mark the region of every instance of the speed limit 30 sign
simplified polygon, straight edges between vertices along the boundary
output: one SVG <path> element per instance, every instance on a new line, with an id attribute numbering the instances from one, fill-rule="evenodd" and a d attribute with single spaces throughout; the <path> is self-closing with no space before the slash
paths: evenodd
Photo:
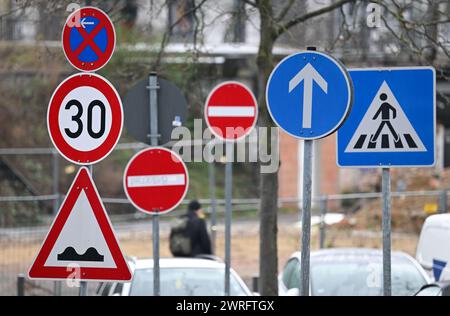
<path id="1" fill-rule="evenodd" d="M 121 134 L 123 123 L 123 111 L 120 96 L 110 82 L 95 73 L 81 73 L 70 76 L 59 85 L 51 97 L 47 114 L 47 124 L 51 140 L 61 155 L 75 164 L 88 165 L 98 162 L 107 156 L 113 149 L 117 143 Z"/>

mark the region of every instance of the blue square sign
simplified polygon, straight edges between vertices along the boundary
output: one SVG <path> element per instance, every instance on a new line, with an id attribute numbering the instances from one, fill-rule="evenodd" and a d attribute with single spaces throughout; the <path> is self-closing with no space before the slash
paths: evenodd
<path id="1" fill-rule="evenodd" d="M 354 101 L 352 109 L 348 117 L 337 133 L 337 165 L 343 167 L 400 167 L 433 166 L 435 162 L 436 97 L 435 82 L 435 70 L 431 67 L 410 67 L 408 68 L 377 68 L 348 70 L 354 85 Z"/>

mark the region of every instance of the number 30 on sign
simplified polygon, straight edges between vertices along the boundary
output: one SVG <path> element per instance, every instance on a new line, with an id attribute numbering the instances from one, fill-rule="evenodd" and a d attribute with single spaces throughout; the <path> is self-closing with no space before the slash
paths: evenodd
<path id="1" fill-rule="evenodd" d="M 116 90 L 104 77 L 91 73 L 81 73 L 69 77 L 58 86 L 51 98 L 48 109 L 47 122 L 50 138 L 60 154 L 73 163 L 83 165 L 93 164 L 105 158 L 112 150 L 117 143 L 122 131 L 123 121 L 123 113 L 121 100 Z"/>

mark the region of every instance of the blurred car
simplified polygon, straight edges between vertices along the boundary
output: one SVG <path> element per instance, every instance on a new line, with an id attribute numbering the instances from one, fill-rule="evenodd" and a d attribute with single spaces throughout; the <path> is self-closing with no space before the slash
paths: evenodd
<path id="1" fill-rule="evenodd" d="M 310 295 L 325 296 L 375 296 L 382 295 L 382 251 L 377 249 L 338 248 L 314 251 L 311 253 L 310 284 Z M 392 252 L 392 295 L 414 295 L 423 285 L 428 284 L 430 280 L 423 268 L 410 256 L 401 252 Z M 300 283 L 300 265 L 301 255 L 297 251 L 291 257 L 286 264 L 283 271 L 279 276 L 279 295 L 298 295 Z"/>
<path id="2" fill-rule="evenodd" d="M 163 296 L 224 296 L 225 264 L 215 260 L 199 258 L 162 258 L 160 261 L 160 294 Z M 127 283 L 103 283 L 97 290 L 98 295 L 142 296 L 149 296 L 153 295 L 153 259 L 135 259 L 128 262 L 133 275 L 132 281 Z M 231 270 L 230 281 L 230 294 L 233 296 L 249 296 L 254 295 L 234 270 Z"/>
<path id="3" fill-rule="evenodd" d="M 416 258 L 419 263 L 428 273 L 433 278 L 435 282 L 442 281 L 450 281 L 450 247 L 445 246 L 450 238 L 450 214 L 437 214 L 427 217 L 423 225 L 417 247 Z"/>
<path id="4" fill-rule="evenodd" d="M 446 281 L 448 282 L 438 282 L 430 284 L 425 285 L 414 295 L 417 296 L 450 296 L 450 282 Z"/>

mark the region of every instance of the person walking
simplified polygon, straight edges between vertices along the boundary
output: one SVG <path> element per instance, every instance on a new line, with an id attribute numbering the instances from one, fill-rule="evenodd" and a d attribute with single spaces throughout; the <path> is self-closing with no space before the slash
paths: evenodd
<path id="1" fill-rule="evenodd" d="M 170 252 L 176 257 L 195 257 L 201 255 L 212 255 L 211 241 L 208 233 L 205 219 L 205 215 L 200 204 L 197 200 L 194 200 L 189 203 L 187 213 L 180 217 L 171 228 L 170 237 Z"/>

